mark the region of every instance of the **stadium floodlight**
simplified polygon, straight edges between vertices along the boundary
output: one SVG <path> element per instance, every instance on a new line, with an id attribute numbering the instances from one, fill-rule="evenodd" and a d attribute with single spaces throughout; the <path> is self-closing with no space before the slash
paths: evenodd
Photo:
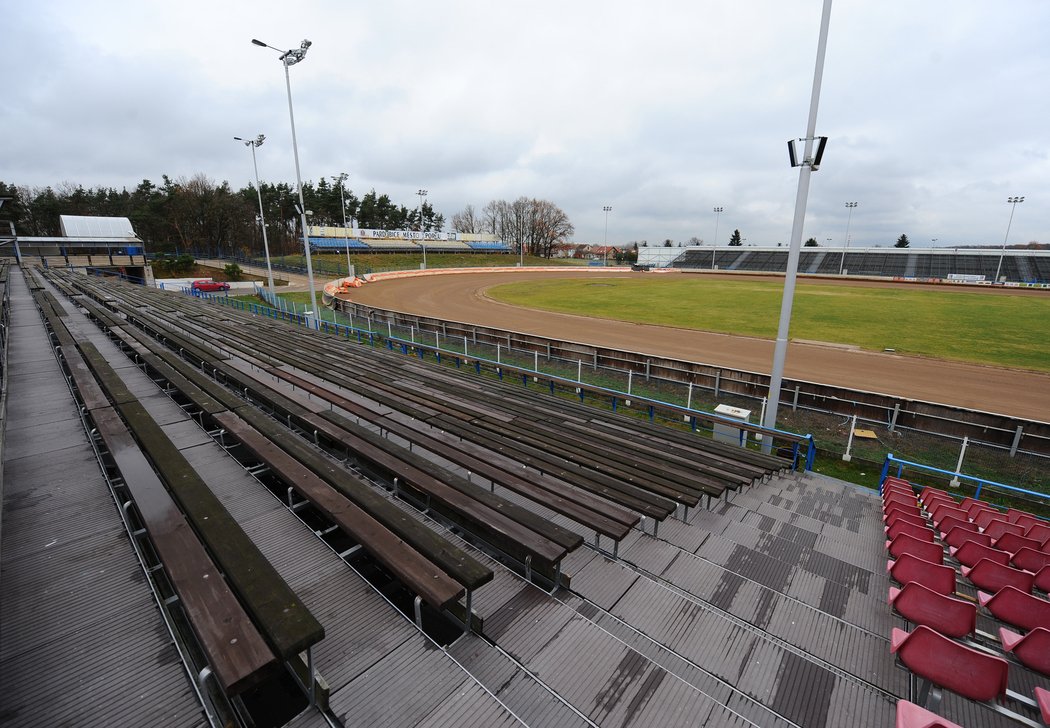
<path id="1" fill-rule="evenodd" d="M 260 134 L 254 139 L 246 139 L 239 137 L 233 138 L 251 149 L 259 209 L 259 222 L 261 226 L 267 272 L 268 289 L 272 300 L 275 295 L 274 283 L 264 214 L 264 210 L 255 151 L 257 147 L 261 146 L 265 140 L 265 135 Z"/>
<path id="2" fill-rule="evenodd" d="M 318 310 L 312 263 L 308 224 L 306 217 L 300 169 L 300 165 L 294 119 L 289 68 L 303 60 L 308 49 L 313 44 L 308 40 L 303 40 L 299 48 L 285 51 L 256 39 L 251 39 L 252 44 L 278 51 L 285 70 L 289 114 L 299 201 L 298 209 L 300 213 L 304 248 L 310 292 L 311 308 L 311 316 L 316 315 Z"/>
<path id="3" fill-rule="evenodd" d="M 1011 211 L 1000 257 L 998 263 L 996 273 L 993 282 L 999 282 L 1000 273 L 1004 259 L 1010 228 L 1012 224 L 1012 220 L 1017 204 L 1024 202 L 1024 196 L 1017 197 L 1008 197 L 1007 203 L 1011 205 Z"/>
<path id="4" fill-rule="evenodd" d="M 716 215 L 716 220 L 715 233 L 712 239 L 712 265 L 711 267 L 713 271 L 715 267 L 715 255 L 717 247 L 717 233 L 719 222 L 720 214 L 724 211 L 724 207 L 713 207 L 713 211 Z"/>
<path id="5" fill-rule="evenodd" d="M 811 173 L 818 168 L 826 139 L 821 138 L 816 157 L 813 156 L 813 142 L 818 139 L 816 135 L 816 124 L 831 10 L 832 0 L 824 0 L 822 11 L 810 105 L 803 155 L 799 167 L 799 177 L 780 316 L 771 372 L 767 406 L 762 423 L 765 428 L 773 429 L 776 423 L 787 351 L 788 339 L 809 187 Z M 773 438 L 763 438 L 762 449 L 766 453 L 770 452 Z"/>
<path id="6" fill-rule="evenodd" d="M 416 194 L 420 197 L 419 210 L 419 227 L 421 235 L 421 242 L 423 258 L 422 265 L 424 271 L 427 267 L 426 252 L 426 245 L 423 221 L 423 217 L 422 206 L 425 198 L 428 194 L 428 190 L 424 189 L 419 189 Z"/>
<path id="7" fill-rule="evenodd" d="M 350 256 L 349 242 L 346 215 L 346 204 L 344 194 L 344 183 L 349 177 L 348 173 L 342 172 L 337 176 L 329 177 L 339 186 L 341 203 L 344 238 L 346 251 L 348 270 L 348 277 L 352 275 L 352 268 Z"/>
<path id="8" fill-rule="evenodd" d="M 840 260 L 839 275 L 843 275 L 844 265 L 844 259 L 849 246 L 850 239 L 849 238 L 849 234 L 852 212 L 858 206 L 858 202 L 846 202 L 845 207 L 849 210 L 847 224 L 845 239 L 845 246 Z"/>
<path id="9" fill-rule="evenodd" d="M 608 220 L 609 212 L 611 212 L 612 208 L 611 206 L 603 206 L 603 210 L 605 214 L 605 224 L 604 243 L 603 243 L 605 259 L 605 263 L 607 266 L 608 244 Z"/>

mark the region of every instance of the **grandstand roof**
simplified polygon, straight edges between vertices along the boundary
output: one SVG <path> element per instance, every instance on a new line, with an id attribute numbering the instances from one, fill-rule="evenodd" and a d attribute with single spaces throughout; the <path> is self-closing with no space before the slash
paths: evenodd
<path id="1" fill-rule="evenodd" d="M 136 237 L 130 220 L 125 217 L 82 216 L 60 215 L 60 225 L 63 236 L 68 237 L 123 239 Z"/>

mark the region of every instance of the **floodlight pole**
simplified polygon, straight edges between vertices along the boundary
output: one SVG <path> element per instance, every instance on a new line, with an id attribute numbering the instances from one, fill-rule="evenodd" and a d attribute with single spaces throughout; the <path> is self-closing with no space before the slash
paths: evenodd
<path id="1" fill-rule="evenodd" d="M 716 224 L 714 236 L 712 242 L 712 264 L 711 269 L 715 270 L 715 257 L 717 246 L 717 233 L 720 215 L 724 211 L 724 207 L 713 207 L 713 211 L 716 215 Z"/>
<path id="2" fill-rule="evenodd" d="M 824 0 L 821 21 L 803 158 L 800 167 L 799 178 L 782 302 L 769 388 L 768 404 L 762 424 L 771 430 L 776 424 L 788 344 L 788 338 L 806 208 L 808 199 L 809 184 L 814 162 L 812 155 L 824 62 L 826 51 L 832 0 Z M 762 452 L 771 452 L 772 437 L 763 439 Z"/>
<path id="3" fill-rule="evenodd" d="M 253 140 L 248 140 L 238 137 L 234 137 L 235 140 L 243 142 L 247 146 L 251 148 L 259 208 L 259 218 L 261 227 L 264 246 L 264 251 L 267 268 L 267 273 L 268 287 L 271 297 L 275 297 L 274 283 L 270 258 L 264 213 L 263 201 L 261 195 L 261 188 L 259 180 L 255 149 L 264 142 L 265 138 L 264 134 L 259 134 L 257 138 Z"/>
<path id="4" fill-rule="evenodd" d="M 308 224 L 302 184 L 292 101 L 289 67 L 304 59 L 308 48 L 313 44 L 308 40 L 304 40 L 299 49 L 294 49 L 283 51 L 256 39 L 252 39 L 252 44 L 267 47 L 282 53 L 280 57 L 285 70 L 286 84 L 293 149 L 299 201 L 299 207 L 310 291 L 311 309 L 311 322 L 319 316 L 313 272 L 308 230 Z"/>
<path id="5" fill-rule="evenodd" d="M 1009 197 L 1007 201 L 1011 206 L 1011 211 L 1005 236 L 1001 254 L 999 260 L 996 273 L 993 282 L 998 283 L 1001 270 L 1005 254 L 1010 228 L 1012 224 L 1012 220 L 1016 208 L 1016 204 L 1024 202 L 1024 196 L 1018 197 Z"/>
<path id="6" fill-rule="evenodd" d="M 331 177 L 339 186 L 341 203 L 342 217 L 348 269 L 348 278 L 351 274 L 351 263 L 346 215 L 346 211 L 343 182 L 349 177 L 348 173 L 342 172 L 336 177 Z"/>
<path id="7" fill-rule="evenodd" d="M 845 253 L 847 253 L 849 245 L 849 232 L 852 213 L 859 203 L 855 202 L 846 202 L 845 207 L 849 209 L 847 224 L 845 239 L 845 248 L 840 259 L 839 276 L 843 274 Z"/>
<path id="8" fill-rule="evenodd" d="M 420 197 L 419 210 L 419 224 L 421 235 L 421 242 L 423 257 L 423 268 L 425 271 L 427 267 L 426 254 L 426 245 L 423 221 L 422 205 L 428 193 L 428 191 L 424 189 L 419 189 L 416 194 Z"/>
<path id="9" fill-rule="evenodd" d="M 605 258 L 605 265 L 607 265 L 608 231 L 608 219 L 609 213 L 613 208 L 610 206 L 603 206 L 603 210 L 605 214 L 605 222 L 604 243 L 603 243 Z"/>

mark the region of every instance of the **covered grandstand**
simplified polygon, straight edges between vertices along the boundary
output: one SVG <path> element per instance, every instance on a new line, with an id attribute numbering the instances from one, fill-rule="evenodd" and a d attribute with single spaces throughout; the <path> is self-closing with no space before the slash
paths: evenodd
<path id="1" fill-rule="evenodd" d="M 107 273 L 113 272 L 139 278 L 146 278 L 146 261 L 143 241 L 136 235 L 129 218 L 59 215 L 61 236 L 45 237 L 13 235 L 9 245 L 5 242 L 3 255 L 14 257 L 18 263 L 49 268 L 94 269 Z"/>
<path id="2" fill-rule="evenodd" d="M 313 251 L 339 251 L 349 249 L 355 252 L 372 252 L 409 253 L 422 251 L 463 253 L 478 252 L 494 253 L 511 252 L 510 247 L 495 235 L 480 233 L 438 232 L 428 231 L 359 229 L 328 226 L 310 226 L 308 238 Z"/>
<path id="3" fill-rule="evenodd" d="M 1015 284 L 1050 284 L 1050 251 L 1006 249 L 944 248 L 820 248 L 805 248 L 801 251 L 798 270 L 800 274 L 870 276 L 925 280 L 952 280 L 972 282 L 995 282 L 997 270 L 1000 282 Z M 777 273 L 785 273 L 788 255 L 788 248 L 748 247 L 691 247 L 686 249 L 664 248 L 640 248 L 639 263 L 656 267 L 668 267 L 685 270 L 708 270 Z"/>

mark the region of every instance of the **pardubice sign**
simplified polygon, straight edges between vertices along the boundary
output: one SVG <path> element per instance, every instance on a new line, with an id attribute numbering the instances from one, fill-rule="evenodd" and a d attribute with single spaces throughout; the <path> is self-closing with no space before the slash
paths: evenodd
<path id="1" fill-rule="evenodd" d="M 430 231 L 426 232 L 407 230 L 359 229 L 345 229 L 340 227 L 322 226 L 310 226 L 310 236 L 317 237 L 341 238 L 345 235 L 351 238 L 366 239 L 424 240 L 473 242 L 498 241 L 499 237 L 489 234 L 480 234 Z"/>

